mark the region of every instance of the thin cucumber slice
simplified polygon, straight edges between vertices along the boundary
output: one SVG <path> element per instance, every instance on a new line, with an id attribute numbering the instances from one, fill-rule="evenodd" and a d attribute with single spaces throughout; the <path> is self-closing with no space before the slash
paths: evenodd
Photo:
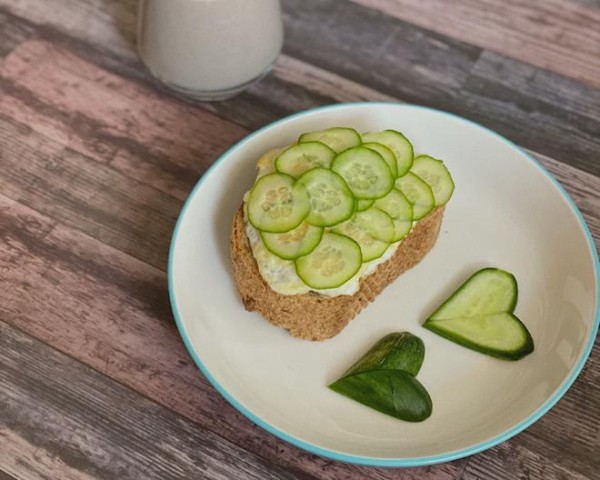
<path id="1" fill-rule="evenodd" d="M 358 212 L 354 215 L 353 220 L 362 230 L 366 231 L 369 235 L 378 240 L 388 243 L 393 242 L 394 232 L 393 221 L 389 215 L 378 209 L 371 208 L 362 212 Z"/>
<path id="2" fill-rule="evenodd" d="M 337 153 L 341 152 L 349 148 L 357 146 L 361 144 L 361 137 L 354 129 L 341 127 L 335 127 L 324 130 L 305 133 L 300 136 L 298 142 L 301 143 L 315 141 L 322 142 Z"/>
<path id="3" fill-rule="evenodd" d="M 407 172 L 405 175 L 397 179 L 395 183 L 395 188 L 403 193 L 413 206 L 413 219 L 418 220 L 423 218 L 431 212 L 435 206 L 435 200 L 432 189 L 426 182 L 412 172 Z"/>
<path id="4" fill-rule="evenodd" d="M 372 207 L 381 210 L 389 215 L 393 219 L 394 227 L 394 236 L 392 242 L 400 241 L 406 237 L 411 231 L 413 224 L 413 207 L 404 194 L 397 189 L 393 189 L 384 197 L 375 201 Z"/>
<path id="5" fill-rule="evenodd" d="M 506 360 L 518 360 L 534 351 L 533 339 L 525 326 L 513 313 L 505 312 L 483 316 L 467 317 L 460 317 L 449 319 L 435 320 L 431 319 L 424 323 L 424 327 L 451 341 L 478 352 Z"/>
<path id="6" fill-rule="evenodd" d="M 329 289 L 338 287 L 346 282 L 358 272 L 362 263 L 362 257 L 360 248 L 356 242 L 347 236 L 326 232 L 323 236 L 318 246 L 309 254 L 295 260 L 295 266 L 298 276 L 310 287 L 316 289 Z"/>
<path id="7" fill-rule="evenodd" d="M 393 187 L 394 181 L 389 168 L 386 163 L 380 155 L 374 151 L 363 147 L 355 147 L 346 150 L 336 156 L 331 166 L 332 170 L 340 175 L 346 181 L 352 192 L 357 199 L 374 199 L 384 197 Z"/>
<path id="8" fill-rule="evenodd" d="M 307 171 L 317 167 L 329 168 L 335 156 L 335 152 L 323 143 L 314 141 L 294 145 L 288 148 L 275 159 L 275 166 L 278 171 L 289 175 L 295 178 L 297 178 Z"/>
<path id="9" fill-rule="evenodd" d="M 375 200 L 371 200 L 359 199 L 361 200 L 357 200 L 357 204 L 356 207 L 357 211 L 363 211 L 369 208 L 373 205 Z"/>
<path id="10" fill-rule="evenodd" d="M 361 146 L 373 150 L 381 155 L 388 165 L 393 176 L 395 179 L 398 175 L 397 159 L 395 155 L 392 150 L 380 143 L 370 142 L 372 143 L 366 143 Z"/>
<path id="11" fill-rule="evenodd" d="M 411 171 L 427 183 L 432 189 L 435 201 L 435 207 L 445 205 L 451 197 L 455 186 L 452 178 L 448 170 L 442 161 L 427 155 L 421 155 L 415 158 Z"/>
<path id="12" fill-rule="evenodd" d="M 394 236 L 395 232 L 393 221 L 388 215 L 381 211 L 374 209 L 370 209 L 363 212 L 358 212 L 349 220 L 338 225 L 334 229 L 335 232 L 348 236 L 357 242 L 361 250 L 363 262 L 371 261 L 382 256 L 388 247 Z M 382 236 L 389 241 L 382 240 Z"/>
<path id="13" fill-rule="evenodd" d="M 283 233 L 271 233 L 261 232 L 261 237 L 267 249 L 282 259 L 292 260 L 308 254 L 316 248 L 322 238 L 323 232 L 323 228 L 314 226 L 304 222 L 294 229 Z"/>
<path id="14" fill-rule="evenodd" d="M 310 212 L 306 218 L 307 222 L 315 226 L 326 227 L 335 225 L 349 218 L 353 213 L 355 209 L 355 199 L 342 177 L 331 171 L 323 168 L 315 168 L 305 173 L 298 179 L 297 184 L 305 189 L 308 195 L 309 199 Z"/>
<path id="15" fill-rule="evenodd" d="M 328 387 L 338 393 L 380 412 L 398 419 L 411 422 L 422 422 L 432 414 L 432 401 L 427 391 L 418 380 L 406 371 L 384 369 L 365 372 L 347 376 L 339 379 Z"/>
<path id="16" fill-rule="evenodd" d="M 507 360 L 517 360 L 534 351 L 534 342 L 525 325 L 513 314 L 518 295 L 517 283 L 513 275 L 500 269 L 488 268 L 475 273 L 445 302 L 426 320 L 423 326 L 445 338 L 468 348 L 488 355 Z"/>
<path id="17" fill-rule="evenodd" d="M 369 143 L 373 142 L 382 144 L 390 149 L 396 157 L 397 163 L 397 176 L 400 177 L 410 170 L 413 164 L 414 154 L 414 150 L 412 145 L 408 139 L 400 132 L 391 129 L 377 132 L 366 133 L 362 135 L 362 141 L 365 143 Z"/>
<path id="18" fill-rule="evenodd" d="M 411 231 L 413 226 L 412 222 L 405 221 L 394 219 L 394 238 L 393 242 L 396 242 L 405 239 Z"/>
<path id="19" fill-rule="evenodd" d="M 476 272 L 463 283 L 459 289 L 431 314 L 429 318 L 439 320 L 461 317 L 479 317 L 497 313 L 514 311 L 518 298 L 518 289 L 515 277 L 509 272 L 495 268 L 486 268 Z"/>
<path id="20" fill-rule="evenodd" d="M 310 203 L 308 193 L 302 185 L 298 185 L 292 177 L 284 174 L 272 173 L 259 178 L 250 193 L 248 203 L 248 219 L 255 228 L 261 231 L 275 233 L 285 232 L 297 227 L 310 212 Z"/>

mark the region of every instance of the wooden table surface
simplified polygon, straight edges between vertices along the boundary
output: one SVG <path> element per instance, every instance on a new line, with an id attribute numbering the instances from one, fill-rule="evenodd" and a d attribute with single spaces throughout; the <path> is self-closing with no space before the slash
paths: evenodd
<path id="1" fill-rule="evenodd" d="M 566 187 L 588 223 L 597 246 L 600 242 L 600 0 L 283 0 L 286 42 L 273 73 L 239 97 L 220 103 L 202 104 L 175 97 L 152 80 L 135 55 L 136 0 L 0 0 L 0 480 L 75 479 L 378 479 L 600 479 L 600 347 L 597 341 L 586 367 L 562 400 L 538 422 L 512 439 L 478 455 L 427 468 L 389 469 L 352 466 L 313 456 L 266 433 L 228 405 L 196 368 L 180 340 L 170 310 L 165 272 L 170 237 L 182 203 L 203 172 L 227 148 L 253 130 L 289 114 L 319 105 L 362 100 L 386 100 L 416 103 L 450 111 L 490 127 L 529 150 Z"/>

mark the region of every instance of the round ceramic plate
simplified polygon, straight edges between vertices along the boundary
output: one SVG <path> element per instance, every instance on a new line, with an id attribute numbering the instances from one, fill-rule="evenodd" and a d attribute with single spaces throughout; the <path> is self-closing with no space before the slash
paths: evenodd
<path id="1" fill-rule="evenodd" d="M 361 464 L 389 466 L 415 466 L 447 461 L 478 452 L 501 442 L 529 426 L 551 408 L 572 384 L 589 354 L 598 328 L 599 268 L 595 246 L 579 211 L 559 184 L 530 156 L 502 137 L 474 123 L 440 111 L 400 104 L 360 103 L 319 108 L 288 117 L 254 133 L 227 151 L 200 180 L 183 208 L 172 239 L 169 267 L 169 286 L 173 310 L 182 338 L 199 368 L 226 399 L 251 420 L 282 439 L 324 457 Z M 301 133 L 335 126 L 351 126 L 361 132 L 392 128 L 403 132 L 413 143 L 416 151 L 444 159 L 457 185 L 446 211 L 438 243 L 422 262 L 393 283 L 334 339 L 315 343 L 292 338 L 286 331 L 271 325 L 258 314 L 245 311 L 235 289 L 229 258 L 229 235 L 232 218 L 256 175 L 255 163 L 264 151 L 294 142 Z M 520 285 L 516 313 L 528 327 L 535 342 L 535 352 L 518 362 L 500 361 L 456 345 L 420 327 L 426 316 L 473 272 L 489 265 L 512 271 Z M 326 386 L 385 334 L 406 329 L 422 338 L 427 349 L 419 379 L 432 396 L 433 413 L 425 422 L 412 424 L 391 418 L 334 393 Z"/>

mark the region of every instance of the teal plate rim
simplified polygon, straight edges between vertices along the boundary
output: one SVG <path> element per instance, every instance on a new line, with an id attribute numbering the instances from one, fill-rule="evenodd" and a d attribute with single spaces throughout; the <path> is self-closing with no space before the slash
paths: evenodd
<path id="1" fill-rule="evenodd" d="M 494 131 L 482 125 L 452 113 L 428 107 L 398 102 L 351 102 L 323 106 L 295 113 L 271 123 L 257 130 L 236 143 L 220 156 L 202 176 L 191 191 L 181 210 L 171 238 L 168 261 L 168 287 L 171 306 L 178 330 L 189 353 L 198 367 L 217 391 L 237 410 L 261 428 L 287 442 L 316 455 L 341 462 L 368 466 L 391 467 L 408 467 L 423 466 L 452 461 L 478 453 L 493 447 L 513 437 L 533 424 L 549 411 L 566 393 L 580 373 L 592 350 L 600 323 L 600 262 L 593 238 L 579 209 L 561 184 L 534 157 L 511 141 Z M 559 389 L 537 410 L 527 418 L 505 432 L 492 438 L 469 447 L 437 455 L 409 458 L 387 459 L 350 455 L 319 447 L 299 439 L 273 426 L 249 410 L 240 403 L 216 380 L 197 354 L 186 331 L 179 312 L 173 286 L 173 261 L 175 246 L 181 222 L 190 203 L 212 171 L 236 149 L 252 140 L 262 132 L 293 119 L 323 111 L 361 106 L 379 106 L 405 106 L 416 109 L 424 110 L 456 119 L 483 130 L 506 143 L 534 164 L 552 183 L 569 203 L 586 235 L 594 263 L 596 282 L 596 308 L 594 324 L 588 343 L 571 374 Z"/>

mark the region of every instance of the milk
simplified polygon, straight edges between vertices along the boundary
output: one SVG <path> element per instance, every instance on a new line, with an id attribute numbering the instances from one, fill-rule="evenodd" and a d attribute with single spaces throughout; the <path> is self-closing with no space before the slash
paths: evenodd
<path id="1" fill-rule="evenodd" d="M 138 50 L 142 59 L 153 75 L 170 87 L 203 100 L 218 100 L 232 96 L 246 88 L 269 71 L 281 49 L 283 41 L 283 30 L 279 0 L 140 0 L 138 16 Z"/>

